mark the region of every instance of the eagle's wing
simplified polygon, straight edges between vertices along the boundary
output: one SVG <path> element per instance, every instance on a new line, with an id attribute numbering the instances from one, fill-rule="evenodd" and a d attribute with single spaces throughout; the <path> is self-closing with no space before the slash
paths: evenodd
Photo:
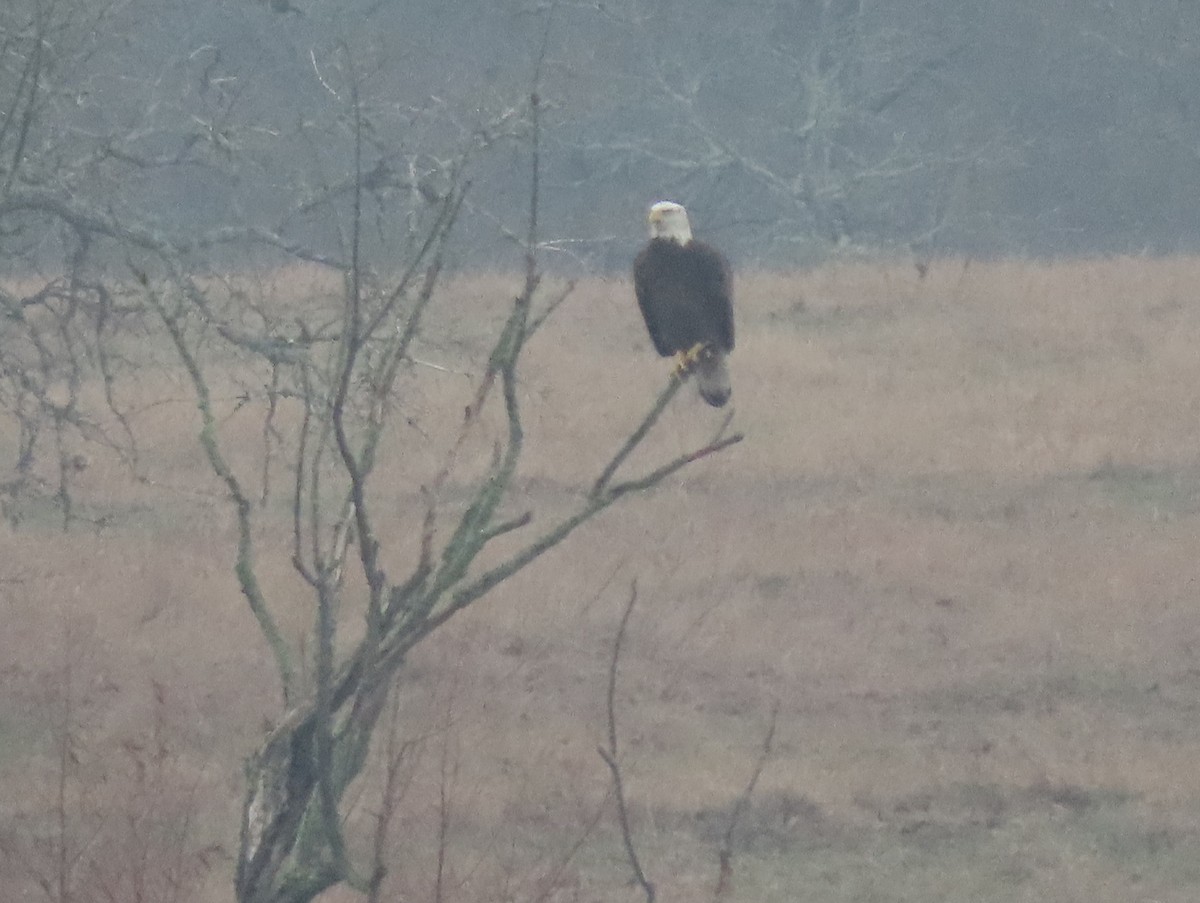
<path id="1" fill-rule="evenodd" d="M 667 356 L 673 353 L 675 349 L 670 347 L 666 340 L 665 325 L 661 320 L 653 298 L 655 292 L 654 279 L 649 263 L 650 246 L 648 245 L 635 260 L 633 273 L 636 298 L 652 341 L 659 355 Z"/>
<path id="2" fill-rule="evenodd" d="M 715 330 L 720 350 L 728 352 L 734 349 L 734 328 L 732 304 L 732 275 L 726 259 L 718 250 L 703 242 L 693 240 L 687 247 L 692 252 L 700 277 L 697 282 L 703 289 L 703 307 L 711 328 Z"/>

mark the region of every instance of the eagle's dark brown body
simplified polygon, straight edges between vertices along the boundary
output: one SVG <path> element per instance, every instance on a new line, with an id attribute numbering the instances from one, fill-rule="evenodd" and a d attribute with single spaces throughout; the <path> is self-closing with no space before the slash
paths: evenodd
<path id="1" fill-rule="evenodd" d="M 728 265 L 721 253 L 705 243 L 693 240 L 684 245 L 666 238 L 652 238 L 637 257 L 634 264 L 634 283 L 637 300 L 657 352 L 665 357 L 688 349 L 699 343 L 711 345 L 714 349 L 727 353 L 734 348 L 734 329 L 732 307 L 732 280 Z"/>

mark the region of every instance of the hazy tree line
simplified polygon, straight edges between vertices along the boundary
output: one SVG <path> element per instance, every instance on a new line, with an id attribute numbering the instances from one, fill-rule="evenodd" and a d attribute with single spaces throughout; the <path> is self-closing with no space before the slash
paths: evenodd
<path id="1" fill-rule="evenodd" d="M 371 183 L 380 191 L 437 190 L 447 148 L 511 108 L 551 8 L 546 65 L 545 226 L 558 243 L 551 266 L 623 270 L 637 247 L 645 203 L 666 196 L 694 206 L 697 224 L 744 262 L 778 266 L 809 263 L 834 252 L 1029 254 L 1190 249 L 1198 233 L 1199 119 L 1194 108 L 1200 87 L 1199 13 L 1191 3 L 1073 3 L 828 0 L 533 2 L 379 2 L 347 5 L 321 0 L 274 5 L 241 0 L 196 4 L 162 0 L 110 1 L 111 18 L 85 42 L 54 47 L 59 117 L 75 152 L 119 134 L 133 137 L 142 164 L 73 187 L 117 208 L 136 202 L 164 224 L 198 228 L 235 217 L 268 226 L 316 166 L 331 183 L 345 154 L 337 130 L 311 116 L 328 90 L 312 50 L 340 35 L 377 62 L 371 88 L 390 105 L 393 123 L 374 118 L 371 139 L 398 158 Z M 481 162 L 457 253 L 461 262 L 497 264 L 522 206 L 522 175 L 513 158 L 500 152 Z M 236 179 L 190 159 L 184 167 L 163 165 L 188 140 L 192 154 L 240 154 Z M 328 248 L 332 221 L 317 210 L 288 222 L 291 232 Z M 269 166 L 241 162 L 279 135 Z M 69 170 L 69 159 L 39 161 Z"/>

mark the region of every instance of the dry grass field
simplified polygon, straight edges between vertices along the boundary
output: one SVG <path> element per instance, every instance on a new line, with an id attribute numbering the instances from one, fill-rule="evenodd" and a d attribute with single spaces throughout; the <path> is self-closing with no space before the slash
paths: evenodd
<path id="1" fill-rule="evenodd" d="M 772 753 L 735 831 L 732 900 L 768 903 L 1057 901 L 1075 903 L 1196 903 L 1200 890 L 1200 260 L 1130 258 L 1052 263 L 935 261 L 923 279 L 905 264 L 852 264 L 787 275 L 743 274 L 738 284 L 738 346 L 732 360 L 734 423 L 746 440 L 596 520 L 419 648 L 401 676 L 396 738 L 416 741 L 403 761 L 386 899 L 409 901 L 635 901 L 597 747 L 605 738 L 604 686 L 613 636 L 633 578 L 640 589 L 621 662 L 617 698 L 626 786 L 643 863 L 666 903 L 713 899 L 721 835 L 760 754 L 774 700 L 780 703 Z M 52 869 L 50 850 L 27 843 L 66 810 L 104 885 L 131 887 L 134 859 L 150 882 L 178 861 L 182 900 L 227 901 L 241 795 L 241 764 L 279 704 L 270 661 L 231 576 L 232 523 L 194 442 L 196 420 L 181 382 L 172 402 L 140 414 L 148 482 L 135 486 L 101 454 L 80 477 L 80 504 L 103 524 L 63 535 L 52 512 L 30 511 L 19 529 L 0 528 L 0 667 L 0 898 L 44 900 L 35 877 Z M 573 502 L 662 387 L 668 365 L 652 354 L 625 281 L 584 282 L 529 347 L 522 372 L 528 439 L 515 503 L 550 513 Z M 469 381 L 459 373 L 486 344 L 481 329 L 517 290 L 516 278 L 484 275 L 452 284 L 419 355 L 450 370 L 417 367 L 401 392 L 416 425 L 402 425 L 374 485 L 394 509 L 392 565 L 406 562 L 420 484 L 438 464 L 442 433 L 457 426 Z M 294 642 L 302 642 L 311 615 L 287 560 L 286 497 L 263 520 L 264 578 Z M 721 418 L 685 386 L 631 468 L 704 442 Z M 250 469 L 261 444 L 261 420 L 230 407 L 222 435 Z M 355 793 L 361 857 L 379 801 L 380 768 Z M 67 700 L 75 745 L 64 786 L 61 734 Z M 441 897 L 435 891 L 440 813 L 447 814 Z M 362 898 L 345 889 L 327 894 L 328 903 Z M 206 848 L 203 863 L 178 854 Z"/>

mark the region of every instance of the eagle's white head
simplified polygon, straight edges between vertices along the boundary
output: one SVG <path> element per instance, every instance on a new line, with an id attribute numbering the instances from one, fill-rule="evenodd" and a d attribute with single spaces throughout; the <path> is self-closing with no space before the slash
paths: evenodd
<path id="1" fill-rule="evenodd" d="M 650 207 L 648 218 L 650 237 L 666 239 L 685 245 L 693 239 L 686 209 L 680 204 L 669 201 L 660 201 Z"/>

